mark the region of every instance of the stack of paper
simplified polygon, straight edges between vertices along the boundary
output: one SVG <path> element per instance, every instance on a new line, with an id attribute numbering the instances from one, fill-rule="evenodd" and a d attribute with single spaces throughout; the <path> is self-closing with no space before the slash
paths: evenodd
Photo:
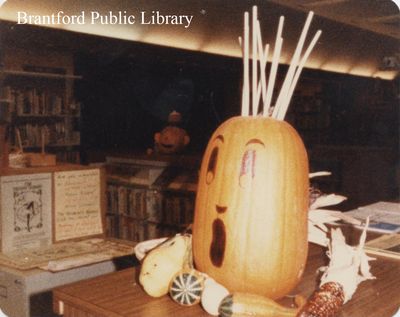
<path id="1" fill-rule="evenodd" d="M 400 232 L 400 203 L 384 202 L 378 202 L 373 204 L 357 208 L 357 209 L 345 213 L 351 216 L 364 222 L 369 216 L 370 224 L 368 230 L 380 232 L 385 233 L 395 233 Z"/>

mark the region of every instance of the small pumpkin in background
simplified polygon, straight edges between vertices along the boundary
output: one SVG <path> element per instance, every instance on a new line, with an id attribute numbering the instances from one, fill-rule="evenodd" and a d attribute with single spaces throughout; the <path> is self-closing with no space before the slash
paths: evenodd
<path id="1" fill-rule="evenodd" d="M 190 138 L 186 131 L 182 128 L 179 125 L 181 121 L 181 116 L 179 112 L 174 111 L 169 114 L 168 121 L 168 125 L 163 129 L 159 132 L 155 133 L 154 138 L 155 144 L 155 148 L 156 152 L 163 154 L 173 154 L 181 152 L 190 142 Z"/>
<path id="2" fill-rule="evenodd" d="M 275 299 L 283 296 L 292 290 L 300 279 L 304 270 L 307 256 L 307 248 L 308 176 L 308 157 L 302 141 L 296 131 L 287 122 L 266 117 L 249 117 L 241 116 L 232 118 L 222 124 L 214 133 L 206 149 L 201 167 L 196 200 L 193 230 L 193 254 L 196 269 L 207 274 L 232 292 L 243 292 L 257 294 Z"/>

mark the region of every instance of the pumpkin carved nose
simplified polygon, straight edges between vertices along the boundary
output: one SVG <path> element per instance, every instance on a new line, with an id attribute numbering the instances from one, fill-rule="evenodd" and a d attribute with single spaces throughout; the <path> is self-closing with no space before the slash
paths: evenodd
<path id="1" fill-rule="evenodd" d="M 216 211 L 221 214 L 222 213 L 226 212 L 227 208 L 228 207 L 224 206 L 216 205 Z"/>

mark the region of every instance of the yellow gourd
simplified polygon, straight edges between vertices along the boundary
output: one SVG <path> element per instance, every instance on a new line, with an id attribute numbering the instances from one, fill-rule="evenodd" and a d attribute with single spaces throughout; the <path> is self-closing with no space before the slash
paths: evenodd
<path id="1" fill-rule="evenodd" d="M 247 316 L 258 317 L 296 317 L 299 311 L 299 308 L 288 308 L 283 306 L 268 298 L 258 295 L 243 293 L 235 293 L 229 295 L 223 299 L 219 307 L 219 317 L 243 317 Z M 302 298 L 297 300 L 303 301 Z"/>
<path id="2" fill-rule="evenodd" d="M 184 268 L 191 266 L 191 235 L 176 235 L 176 236 L 167 240 L 152 250 L 144 257 L 139 276 L 139 282 L 148 295 L 155 297 L 159 297 L 167 294 L 168 292 L 170 283 L 174 276 L 176 274 Z"/>

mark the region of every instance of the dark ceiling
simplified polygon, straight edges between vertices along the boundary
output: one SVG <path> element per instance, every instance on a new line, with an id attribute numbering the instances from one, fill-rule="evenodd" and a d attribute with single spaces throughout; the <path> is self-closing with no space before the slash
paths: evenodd
<path id="1" fill-rule="evenodd" d="M 27 1 L 8 0 L 0 9 L 0 19 L 4 21 L 17 21 L 17 12 L 22 11 L 34 15 L 48 15 L 63 11 L 64 15 L 95 12 L 107 15 L 119 12 L 138 16 L 142 12 L 158 11 L 164 14 L 178 14 L 193 15 L 190 27 L 186 28 L 181 25 L 145 25 L 138 23 L 134 25 L 120 24 L 93 24 L 85 23 L 81 25 L 52 24 L 46 26 L 52 29 L 62 30 L 62 32 L 46 32 L 46 36 L 41 35 L 41 27 L 29 27 L 25 25 L 3 23 L 2 35 L 8 44 L 17 41 L 27 42 L 32 41 L 49 48 L 53 46 L 77 51 L 84 50 L 95 54 L 104 50 L 112 54 L 117 54 L 128 47 L 132 54 L 141 54 L 135 48 L 139 43 L 146 44 L 140 48 L 157 45 L 186 50 L 233 57 L 241 57 L 241 52 L 237 39 L 243 32 L 243 12 L 251 9 L 252 5 L 257 4 L 263 36 L 265 43 L 273 43 L 279 16 L 284 15 L 285 19 L 283 34 L 284 43 L 280 61 L 283 65 L 289 63 L 302 28 L 308 11 L 313 10 L 315 14 L 308 37 L 310 38 L 318 29 L 322 29 L 322 35 L 306 65 L 309 68 L 354 75 L 392 79 L 396 77 L 400 68 L 399 41 L 400 37 L 399 20 L 399 10 L 391 0 L 288 0 L 252 1 L 244 0 L 227 2 L 223 0 L 172 0 L 168 1 L 150 0 L 124 1 L 120 0 L 104 1 L 57 1 L 45 0 Z M 81 34 L 95 35 L 84 38 Z"/>

